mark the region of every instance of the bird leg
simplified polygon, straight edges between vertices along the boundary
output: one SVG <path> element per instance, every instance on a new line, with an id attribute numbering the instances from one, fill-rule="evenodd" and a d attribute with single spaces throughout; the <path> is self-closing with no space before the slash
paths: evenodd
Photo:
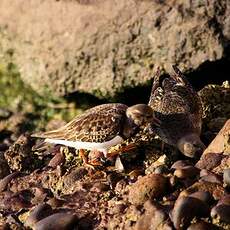
<path id="1" fill-rule="evenodd" d="M 136 149 L 136 145 L 133 143 L 130 144 L 126 146 L 123 146 L 119 149 L 112 152 L 107 153 L 107 158 L 111 158 L 118 155 L 131 150 Z"/>
<path id="2" fill-rule="evenodd" d="M 89 164 L 88 157 L 87 158 L 86 154 L 84 149 L 80 149 L 79 152 L 79 156 L 82 160 L 84 165 L 87 167 L 91 168 L 91 169 L 95 170 L 94 166 L 90 163 Z"/>

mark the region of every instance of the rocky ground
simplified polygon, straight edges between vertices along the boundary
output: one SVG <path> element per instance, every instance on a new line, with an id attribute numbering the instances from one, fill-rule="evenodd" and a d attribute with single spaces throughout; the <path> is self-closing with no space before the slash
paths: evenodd
<path id="1" fill-rule="evenodd" d="M 63 148 L 59 146 L 49 146 L 39 151 L 32 148 L 40 142 L 32 138 L 26 130 L 25 125 L 30 118 L 22 114 L 13 114 L 3 108 L 0 112 L 1 119 L 0 126 L 0 229 L 87 229 L 128 229 L 132 230 L 173 229 L 230 229 L 230 124 L 229 115 L 230 89 L 227 81 L 222 86 L 210 85 L 203 88 L 199 93 L 203 101 L 204 111 L 202 139 L 208 147 L 199 160 L 189 159 L 168 146 L 161 150 L 161 141 L 157 138 L 141 133 L 124 144 L 135 144 L 135 149 L 121 154 L 120 159 L 102 159 L 100 154 L 89 153 L 88 158 L 92 161 L 96 159 L 101 163 L 94 169 L 84 166 L 77 152 L 73 149 Z M 46 131 L 64 124 L 64 121 L 52 119 L 46 126 Z"/>

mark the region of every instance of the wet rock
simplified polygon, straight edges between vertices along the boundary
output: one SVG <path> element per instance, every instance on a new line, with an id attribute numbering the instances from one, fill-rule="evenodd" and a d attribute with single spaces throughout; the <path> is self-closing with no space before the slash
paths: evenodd
<path id="1" fill-rule="evenodd" d="M 223 180 L 225 184 L 229 187 L 230 187 L 230 167 L 229 169 L 225 169 L 223 175 Z"/>
<path id="2" fill-rule="evenodd" d="M 227 43 L 230 39 L 229 24 L 229 12 L 226 0 L 221 1 L 215 0 L 210 5 L 207 1 L 201 3 L 185 1 L 174 2 L 154 1 L 141 1 L 129 0 L 124 2 L 116 1 L 89 1 L 85 4 L 80 1 L 38 1 L 35 6 L 23 0 L 15 1 L 2 0 L 0 6 L 1 18 L 0 27 L 4 29 L 1 35 L 1 52 L 7 56 L 14 46 L 13 53 L 14 61 L 20 68 L 22 79 L 36 91 L 42 94 L 47 88 L 55 94 L 62 95 L 77 91 L 86 92 L 101 97 L 111 96 L 125 88 L 143 84 L 152 78 L 153 68 L 158 65 L 169 71 L 169 63 L 181 64 L 188 69 L 197 69 L 203 62 L 219 60 L 227 51 Z M 65 21 L 58 16 L 65 15 Z M 62 45 L 59 41 L 65 41 Z"/>
<path id="3" fill-rule="evenodd" d="M 0 180 L 0 192 L 4 191 L 5 190 L 7 186 L 13 178 L 14 178 L 19 175 L 19 172 L 15 172 L 13 173 L 12 173 Z"/>
<path id="4" fill-rule="evenodd" d="M 204 221 L 199 221 L 195 223 L 190 225 L 187 229 L 188 230 L 218 230 L 219 228 L 214 225 L 210 223 L 208 223 Z"/>
<path id="5" fill-rule="evenodd" d="M 199 169 L 193 166 L 185 166 L 181 168 L 175 170 L 174 175 L 178 177 L 179 178 L 185 179 L 186 178 L 191 178 L 195 177 L 199 175 L 200 171 Z"/>
<path id="6" fill-rule="evenodd" d="M 168 182 L 167 178 L 159 174 L 149 174 L 139 179 L 132 185 L 131 185 L 129 193 L 129 201 L 133 204 L 138 205 L 142 204 L 149 199 L 153 199 L 162 196 L 167 192 Z"/>
<path id="7" fill-rule="evenodd" d="M 212 208 L 211 212 L 211 216 L 214 220 L 214 222 L 220 222 L 218 221 L 224 222 L 230 224 L 230 214 L 229 216 L 230 210 L 230 205 L 222 204 L 220 205 L 218 205 Z"/>
<path id="8" fill-rule="evenodd" d="M 179 197 L 176 201 L 173 209 L 172 212 L 171 218 L 175 228 L 178 229 L 182 229 L 188 226 L 193 218 L 196 217 L 207 217 L 209 214 L 209 208 L 207 204 L 199 199 L 192 197 Z"/>
<path id="9" fill-rule="evenodd" d="M 204 202 L 209 205 L 213 202 L 213 198 L 211 194 L 209 193 L 211 192 L 205 191 L 198 191 L 196 192 L 191 194 L 188 196 L 196 198 Z"/>
<path id="10" fill-rule="evenodd" d="M 36 223 L 34 227 L 34 230 L 51 230 L 58 229 L 67 230 L 71 229 L 71 227 L 75 226 L 78 219 L 76 216 L 70 213 L 56 213 L 45 218 Z"/>
<path id="11" fill-rule="evenodd" d="M 167 215 L 164 212 L 159 206 L 155 204 L 150 201 L 146 201 L 144 205 L 144 212 L 137 221 L 133 229 L 136 230 L 141 230 L 146 229 L 144 230 L 160 229 L 172 229 L 172 225 L 170 228 L 170 225 L 168 226 L 169 228 L 163 228 L 164 224 L 166 224 Z"/>
<path id="12" fill-rule="evenodd" d="M 33 227 L 37 222 L 46 217 L 52 214 L 52 210 L 51 206 L 45 203 L 41 204 L 40 204 L 35 207 L 31 212 L 26 220 L 25 225 L 31 227 Z"/>

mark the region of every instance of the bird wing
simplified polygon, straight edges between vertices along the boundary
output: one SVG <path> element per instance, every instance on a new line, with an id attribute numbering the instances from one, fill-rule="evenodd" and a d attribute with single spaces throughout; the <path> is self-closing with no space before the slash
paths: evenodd
<path id="1" fill-rule="evenodd" d="M 78 116 L 64 126 L 56 130 L 47 132 L 40 134 L 35 134 L 32 136 L 36 137 L 54 139 L 73 141 L 96 142 L 104 142 L 110 140 L 117 135 L 119 135 L 121 131 L 122 125 L 125 119 L 127 106 L 123 104 L 114 103 L 112 104 L 106 104 L 97 106 L 85 111 L 82 115 Z"/>

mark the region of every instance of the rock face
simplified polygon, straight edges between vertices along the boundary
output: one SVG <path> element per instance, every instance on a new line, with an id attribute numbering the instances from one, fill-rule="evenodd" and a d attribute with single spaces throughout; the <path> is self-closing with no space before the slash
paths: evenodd
<path id="1" fill-rule="evenodd" d="M 50 90 L 58 96 L 77 91 L 90 93 L 100 97 L 106 97 L 111 96 L 127 87 L 132 87 L 143 84 L 152 78 L 157 66 L 161 66 L 164 70 L 169 71 L 172 63 L 183 65 L 184 70 L 195 69 L 202 63 L 208 60 L 213 61 L 223 57 L 230 41 L 230 4 L 228 0 L 195 1 L 183 0 L 171 0 L 167 1 L 161 0 L 150 1 L 146 0 L 80 0 L 76 1 L 66 0 L 55 1 L 49 0 L 45 1 L 41 0 L 0 0 L 0 55 L 5 59 L 10 56 L 20 69 L 22 79 L 39 93 Z"/>

